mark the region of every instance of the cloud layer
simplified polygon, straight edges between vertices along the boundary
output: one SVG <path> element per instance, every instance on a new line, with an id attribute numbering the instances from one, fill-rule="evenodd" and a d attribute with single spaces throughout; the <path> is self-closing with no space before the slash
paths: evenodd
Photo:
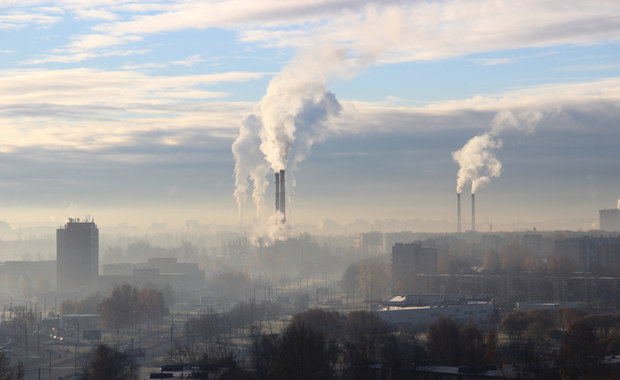
<path id="1" fill-rule="evenodd" d="M 50 194 L 69 194 L 66 204 L 86 204 L 71 199 L 76 182 L 84 192 L 105 186 L 97 178 L 121 180 L 138 193 L 138 189 L 156 186 L 157 168 L 165 167 L 176 182 L 163 185 L 179 194 L 196 187 L 187 202 L 195 201 L 201 186 L 209 187 L 204 170 L 217 179 L 210 196 L 246 207 L 248 192 L 259 209 L 270 184 L 265 180 L 272 170 L 304 168 L 304 181 L 315 163 L 324 161 L 323 176 L 332 167 L 351 164 L 349 172 L 363 172 L 354 185 L 369 199 L 379 196 L 384 182 L 399 182 L 399 176 L 408 176 L 407 167 L 425 166 L 419 173 L 440 173 L 440 177 L 452 182 L 458 169 L 450 154 L 462 148 L 487 147 L 476 151 L 488 160 L 482 166 L 493 170 L 473 174 L 467 184 L 493 177 L 504 163 L 504 174 L 491 184 L 498 187 L 518 176 L 513 148 L 531 135 L 492 126 L 495 116 L 510 111 L 522 129 L 532 125 L 531 115 L 544 115 L 532 136 L 539 136 L 557 152 L 558 170 L 567 179 L 563 164 L 580 161 L 572 152 L 592 151 L 593 167 L 583 176 L 600 179 L 596 197 L 617 199 L 614 169 L 603 164 L 619 160 L 613 148 L 596 150 L 593 146 L 619 142 L 620 90 L 618 39 L 620 35 L 620 4 L 616 1 L 563 2 L 547 1 L 484 2 L 459 0 L 435 2 L 324 0 L 296 2 L 268 1 L 167 1 L 141 2 L 110 0 L 10 1 L 0 3 L 0 78 L 2 82 L 0 118 L 3 134 L 0 146 L 3 197 L 16 205 L 36 200 L 32 189 L 43 183 Z M 399 156 L 380 143 L 396 136 L 441 161 L 439 167 L 413 151 Z M 301 164 L 320 141 L 333 151 L 316 154 Z M 397 167 L 402 171 L 375 183 L 386 167 Z M 350 140 L 364 145 L 366 151 L 347 151 Z M 299 129 L 299 115 L 316 120 Z M 432 141 L 433 147 L 419 147 L 419 140 Z M 78 178 L 71 178 L 70 169 L 80 168 Z M 121 190 L 112 197 L 135 196 Z M 368 207 L 369 212 L 381 212 L 381 206 Z M 533 158 L 546 152 L 528 150 Z M 523 149 L 544 149 L 533 143 Z M 60 205 L 60 195 L 48 199 Z M 234 153 L 238 164 L 233 178 Z"/>

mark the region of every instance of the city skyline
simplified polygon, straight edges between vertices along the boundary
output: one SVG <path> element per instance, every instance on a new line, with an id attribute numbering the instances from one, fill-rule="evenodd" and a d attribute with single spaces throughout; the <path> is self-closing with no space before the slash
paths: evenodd
<path id="1" fill-rule="evenodd" d="M 231 147 L 251 115 L 260 115 L 278 78 L 289 85 L 298 79 L 303 91 L 286 88 L 275 103 L 287 110 L 308 98 L 331 102 L 306 130 L 300 127 L 288 137 L 294 146 L 286 161 L 289 222 L 315 225 L 328 218 L 343 224 L 359 219 L 444 220 L 456 230 L 456 185 L 460 166 L 482 179 L 476 198 L 477 230 L 524 228 L 555 229 L 597 229 L 599 209 L 615 208 L 620 194 L 620 81 L 619 68 L 620 5 L 610 0 L 567 4 L 559 1 L 492 2 L 484 6 L 471 1 L 413 2 L 310 1 L 301 3 L 258 1 L 187 2 L 73 1 L 8 1 L 0 5 L 0 65 L 3 137 L 0 143 L 1 218 L 14 226 L 33 224 L 62 224 L 69 217 L 93 216 L 101 226 L 130 222 L 147 225 L 158 221 L 180 226 L 187 220 L 235 225 L 252 223 L 257 211 L 248 184 L 246 206 L 239 212 L 235 195 L 235 159 Z M 261 218 L 273 215 L 273 171 L 267 171 Z M 463 197 L 464 230 L 468 228 L 469 201 Z M 474 160 L 459 160 L 458 151 L 468 152 Z M 469 195 L 471 177 L 462 190 Z"/>

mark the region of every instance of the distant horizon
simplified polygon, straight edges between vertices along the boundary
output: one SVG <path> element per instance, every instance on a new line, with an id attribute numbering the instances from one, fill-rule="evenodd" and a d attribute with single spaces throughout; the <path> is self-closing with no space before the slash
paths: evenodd
<path id="1" fill-rule="evenodd" d="M 404 219 L 393 218 L 375 219 L 358 218 L 354 220 L 342 221 L 327 218 L 316 222 L 288 222 L 289 233 L 286 237 L 297 234 L 302 234 L 311 227 L 319 232 L 334 229 L 352 229 L 351 233 L 362 233 L 371 232 L 390 233 L 399 232 L 456 234 L 456 219 L 450 220 L 445 218 L 435 219 L 414 218 Z M 98 219 L 92 215 L 88 215 L 97 225 L 101 232 L 125 230 L 129 236 L 131 231 L 143 233 L 170 232 L 184 232 L 225 231 L 254 234 L 256 225 L 251 223 L 244 224 L 226 223 L 219 223 L 215 221 L 202 221 L 198 219 L 187 219 L 183 221 L 154 221 L 139 223 L 128 221 L 108 222 L 104 219 Z M 563 224 L 556 219 L 551 219 L 544 221 L 528 221 L 516 220 L 512 223 L 496 224 L 482 223 L 478 222 L 476 231 L 472 231 L 469 219 L 464 220 L 462 233 L 501 233 L 524 232 L 555 232 L 559 231 L 578 232 L 600 231 L 598 217 L 594 222 L 587 218 L 582 218 Z M 84 217 L 74 215 L 62 221 L 38 221 L 12 222 L 8 220 L 2 220 L 10 229 L 14 233 L 21 229 L 27 230 L 48 229 L 50 233 L 55 233 L 56 228 L 61 228 L 72 218 L 78 218 L 83 222 Z M 617 233 L 613 231 L 602 231 L 604 232 Z"/>

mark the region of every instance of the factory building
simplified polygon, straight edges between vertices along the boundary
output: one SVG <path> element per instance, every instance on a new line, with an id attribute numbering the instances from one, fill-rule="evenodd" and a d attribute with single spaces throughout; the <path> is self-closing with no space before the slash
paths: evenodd
<path id="1" fill-rule="evenodd" d="M 98 229 L 94 221 L 86 219 L 85 221 L 70 218 L 68 223 L 62 228 L 57 229 L 57 289 L 60 294 L 86 294 L 96 290 L 98 279 L 98 260 L 99 238 Z"/>
<path id="2" fill-rule="evenodd" d="M 463 324 L 470 322 L 476 324 L 484 324 L 491 318 L 494 312 L 494 305 L 492 300 L 467 300 L 461 297 L 447 297 L 427 295 L 410 295 L 406 296 L 393 296 L 385 300 L 382 306 L 378 307 L 375 311 L 380 318 L 386 322 L 394 325 L 415 327 L 418 326 L 422 327 L 433 323 L 440 318 L 449 318 L 458 323 Z"/>

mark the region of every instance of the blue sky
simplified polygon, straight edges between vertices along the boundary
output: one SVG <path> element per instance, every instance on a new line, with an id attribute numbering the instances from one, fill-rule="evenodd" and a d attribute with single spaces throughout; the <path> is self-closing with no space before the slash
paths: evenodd
<path id="1" fill-rule="evenodd" d="M 318 224 L 325 218 L 348 224 L 356 219 L 432 219 L 455 225 L 455 187 L 460 166 L 464 168 L 464 192 L 470 192 L 472 181 L 483 180 L 477 191 L 479 229 L 537 228 L 542 229 L 587 229 L 597 227 L 599 208 L 614 208 L 620 193 L 620 5 L 615 1 L 430 1 L 180 1 L 66 0 L 54 1 L 7 1 L 0 3 L 0 122 L 3 128 L 0 143 L 0 217 L 14 226 L 63 222 L 68 217 L 92 215 L 104 226 L 127 222 L 148 226 L 152 221 L 182 226 L 187 219 L 228 224 L 266 224 L 273 213 L 272 169 L 286 167 L 290 176 L 290 217 L 294 224 Z M 452 155 L 476 136 L 486 137 L 487 146 L 469 144 L 467 160 L 457 163 Z M 501 170 L 495 173 L 485 164 L 501 162 Z"/>

